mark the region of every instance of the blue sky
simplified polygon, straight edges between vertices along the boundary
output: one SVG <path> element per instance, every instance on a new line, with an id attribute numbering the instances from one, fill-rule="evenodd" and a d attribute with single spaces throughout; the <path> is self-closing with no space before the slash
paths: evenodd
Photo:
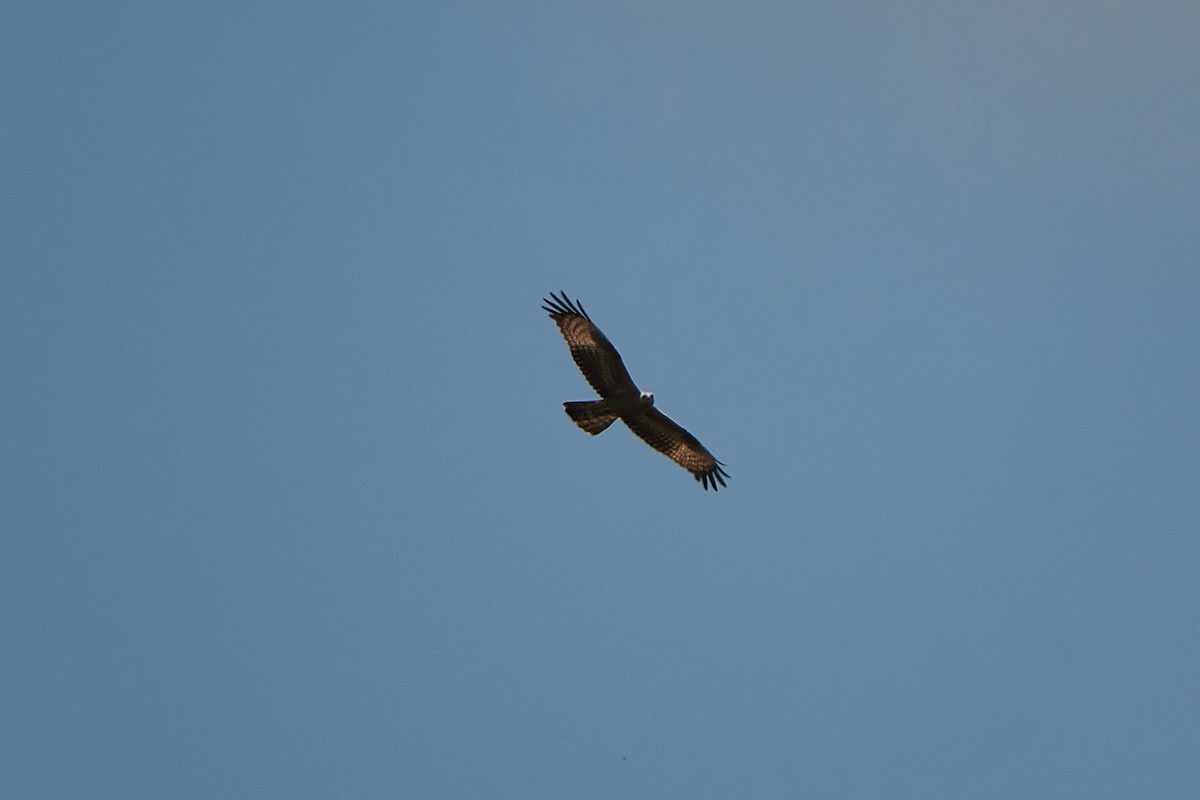
<path id="1" fill-rule="evenodd" d="M 0 15 L 0 248 L 0 648 L 0 796 L 38 798 L 615 797 L 1174 798 L 1200 795 L 1200 49 L 1200 6 L 1181 0 L 1143 3 L 719 3 L 9 4 Z M 593 439 L 572 426 L 559 403 L 591 396 L 539 301 L 559 288 L 582 300 L 645 390 L 729 465 L 730 488 L 714 495 L 619 426 Z"/>

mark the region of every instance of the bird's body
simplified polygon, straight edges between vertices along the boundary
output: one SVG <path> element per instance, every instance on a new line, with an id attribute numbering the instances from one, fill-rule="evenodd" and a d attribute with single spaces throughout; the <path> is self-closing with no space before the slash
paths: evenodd
<path id="1" fill-rule="evenodd" d="M 572 401 L 564 403 L 564 410 L 578 426 L 590 434 L 597 435 L 618 419 L 622 420 L 635 434 L 693 474 L 706 490 L 726 486 L 723 465 L 693 436 L 654 407 L 654 395 L 639 390 L 626 369 L 617 350 L 592 321 L 580 304 L 560 295 L 551 294 L 543 307 L 558 326 L 577 365 L 600 399 L 592 401 Z"/>

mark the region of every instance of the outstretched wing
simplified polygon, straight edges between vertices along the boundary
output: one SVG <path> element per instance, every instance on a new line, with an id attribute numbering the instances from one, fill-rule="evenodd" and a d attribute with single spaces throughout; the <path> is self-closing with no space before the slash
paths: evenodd
<path id="1" fill-rule="evenodd" d="M 551 294 L 549 299 L 544 298 L 544 308 L 558 326 L 569 347 L 572 357 L 588 382 L 601 397 L 607 397 L 613 394 L 637 393 L 637 388 L 625 367 L 618 352 L 605 336 L 591 321 L 580 303 L 571 301 L 563 292 L 559 295 Z"/>
<path id="2" fill-rule="evenodd" d="M 693 474 L 697 481 L 701 482 L 705 490 L 711 487 L 715 492 L 726 485 L 725 478 L 730 477 L 722 468 L 722 464 L 691 434 L 654 407 L 640 414 L 621 418 L 637 436 Z"/>

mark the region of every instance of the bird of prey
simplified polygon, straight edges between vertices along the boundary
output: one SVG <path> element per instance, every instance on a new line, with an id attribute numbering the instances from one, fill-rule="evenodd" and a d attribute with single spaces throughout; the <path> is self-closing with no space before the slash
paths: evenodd
<path id="1" fill-rule="evenodd" d="M 564 410 L 578 426 L 591 435 L 597 435 L 619 418 L 640 438 L 690 472 L 705 490 L 725 487 L 728 474 L 722 468 L 722 464 L 691 434 L 654 407 L 654 395 L 639 390 L 626 369 L 617 350 L 593 322 L 578 301 L 572 301 L 563 293 L 556 295 L 552 292 L 543 307 L 558 326 L 577 365 L 590 385 L 600 396 L 600 400 L 564 402 Z"/>

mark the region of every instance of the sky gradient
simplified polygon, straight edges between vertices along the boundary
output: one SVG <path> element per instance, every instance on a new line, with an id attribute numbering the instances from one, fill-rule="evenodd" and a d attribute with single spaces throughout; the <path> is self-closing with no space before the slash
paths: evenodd
<path id="1" fill-rule="evenodd" d="M 1059 798 L 1200 797 L 1200 29 L 1195 2 L 1079 3 L 408 3 L 6 4 L 0 24 L 0 570 L 0 796 L 18 798 Z M 559 404 L 592 396 L 540 302 L 553 289 L 581 299 L 645 391 L 729 466 L 729 488 L 714 495 L 618 425 L 594 439 L 574 428 Z"/>

